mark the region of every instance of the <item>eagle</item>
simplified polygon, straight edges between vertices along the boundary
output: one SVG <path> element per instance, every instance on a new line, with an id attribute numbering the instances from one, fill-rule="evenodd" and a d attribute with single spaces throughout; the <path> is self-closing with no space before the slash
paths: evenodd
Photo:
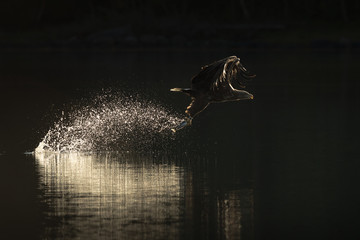
<path id="1" fill-rule="evenodd" d="M 251 74 L 242 64 L 237 56 L 230 56 L 225 58 L 204 66 L 201 68 L 200 72 L 191 79 L 191 88 L 173 88 L 169 91 L 176 92 L 182 92 L 191 97 L 191 102 L 185 112 L 187 115 L 186 119 L 177 126 L 171 130 L 175 132 L 183 128 L 192 124 L 192 119 L 201 112 L 211 103 L 245 100 L 254 98 L 253 95 L 246 91 L 236 89 L 231 85 L 235 81 L 239 84 L 241 88 L 245 88 L 244 80 L 249 80 L 255 78 L 256 74 Z"/>

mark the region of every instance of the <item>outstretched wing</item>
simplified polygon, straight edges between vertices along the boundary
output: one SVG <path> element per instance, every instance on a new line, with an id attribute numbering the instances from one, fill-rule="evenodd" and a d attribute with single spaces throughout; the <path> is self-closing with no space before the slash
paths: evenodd
<path id="1" fill-rule="evenodd" d="M 190 104 L 187 108 L 185 112 L 187 114 L 192 118 L 197 114 L 204 110 L 209 104 L 208 100 L 205 98 L 192 98 L 192 102 Z"/>
<path id="2" fill-rule="evenodd" d="M 199 73 L 192 78 L 192 89 L 195 89 L 199 91 L 213 91 L 219 89 L 223 91 L 229 90 L 230 92 L 233 88 L 231 84 L 232 80 L 237 80 L 241 87 L 245 87 L 243 83 L 239 80 L 239 73 L 243 78 L 249 79 L 255 77 L 255 75 L 251 75 L 242 65 L 239 58 L 235 56 L 231 56 L 226 58 L 225 58 L 208 65 L 204 66 Z"/>
<path id="3" fill-rule="evenodd" d="M 202 67 L 200 72 L 192 78 L 192 89 L 195 89 L 199 91 L 208 91 L 220 85 L 228 84 L 227 75 L 228 77 L 227 71 L 232 62 L 233 62 L 238 58 L 235 56 L 230 56 L 232 57 L 225 58 L 208 65 Z"/>

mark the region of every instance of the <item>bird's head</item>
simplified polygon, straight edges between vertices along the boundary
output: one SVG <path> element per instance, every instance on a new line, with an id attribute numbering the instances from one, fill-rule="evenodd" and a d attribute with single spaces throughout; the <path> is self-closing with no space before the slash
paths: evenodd
<path id="1" fill-rule="evenodd" d="M 243 90 L 237 90 L 236 93 L 236 98 L 237 100 L 241 100 L 254 99 L 254 96 L 248 92 Z"/>

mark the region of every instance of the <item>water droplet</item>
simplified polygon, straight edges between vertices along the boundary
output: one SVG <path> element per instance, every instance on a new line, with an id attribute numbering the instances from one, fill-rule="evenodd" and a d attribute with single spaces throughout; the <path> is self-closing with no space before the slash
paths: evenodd
<path id="1" fill-rule="evenodd" d="M 172 138 L 171 129 L 182 121 L 182 118 L 159 105 L 151 102 L 137 99 L 119 94 L 120 95 L 104 96 L 100 95 L 87 105 L 75 107 L 67 116 L 63 110 L 60 120 L 53 125 L 35 150 L 37 152 L 45 151 L 72 152 L 97 151 L 134 151 L 149 150 L 154 145 L 168 144 Z"/>

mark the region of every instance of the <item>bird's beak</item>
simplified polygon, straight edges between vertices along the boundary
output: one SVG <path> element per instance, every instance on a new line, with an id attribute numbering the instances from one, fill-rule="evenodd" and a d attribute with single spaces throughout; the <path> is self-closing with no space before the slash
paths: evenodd
<path id="1" fill-rule="evenodd" d="M 251 94 L 250 99 L 254 99 L 254 96 L 252 95 Z"/>

